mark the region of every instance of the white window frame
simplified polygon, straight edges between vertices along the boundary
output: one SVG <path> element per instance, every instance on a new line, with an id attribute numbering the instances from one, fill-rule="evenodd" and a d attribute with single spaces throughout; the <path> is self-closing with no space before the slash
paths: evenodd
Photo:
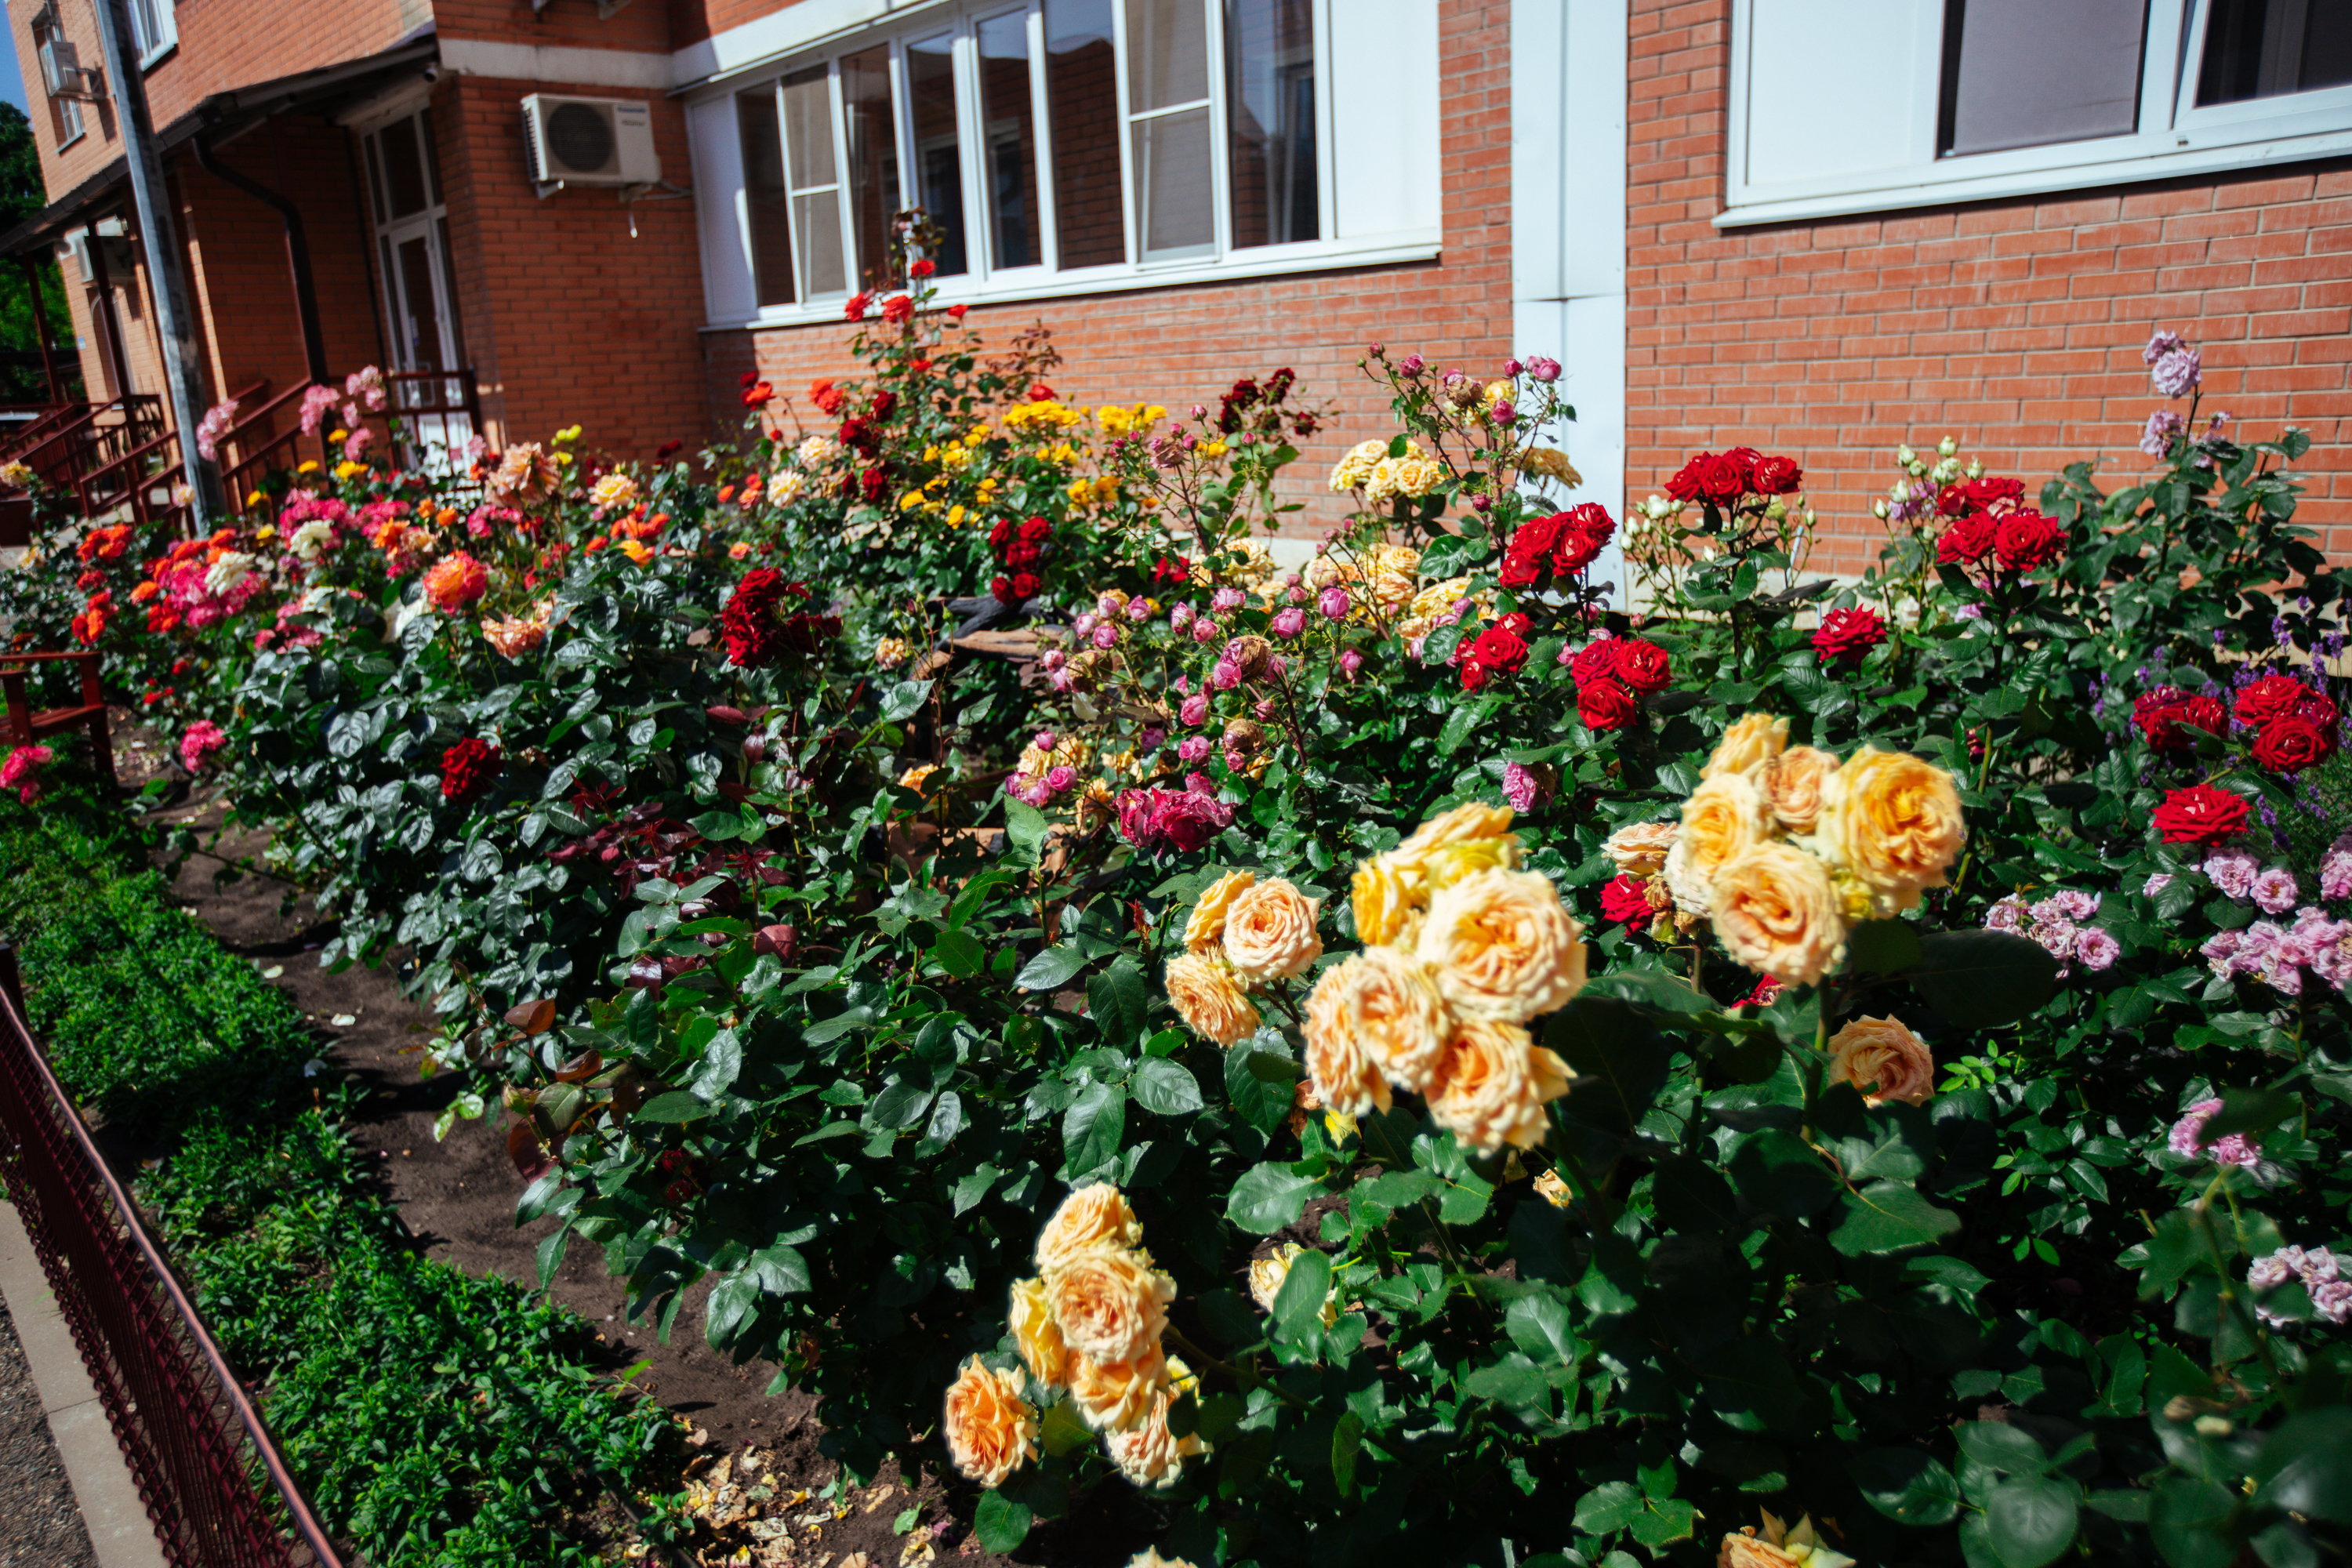
<path id="1" fill-rule="evenodd" d="M 127 0 L 125 7 L 141 70 L 151 68 L 175 49 L 177 44 L 175 0 Z M 142 9 L 142 5 L 152 7 L 152 26 Z"/>
<path id="2" fill-rule="evenodd" d="M 1729 227 L 2081 189 L 2337 155 L 2352 150 L 2352 87 L 2328 88 L 2198 109 L 2194 100 L 2212 0 L 2148 0 L 2137 130 L 2130 133 L 1950 157 L 1936 156 L 1943 68 L 1942 0 L 1879 0 L 1891 10 L 1908 6 L 1916 16 L 1917 44 L 1910 62 L 1914 124 L 1886 128 L 1906 151 L 1893 166 L 1870 172 L 1765 182 L 1748 180 L 1750 113 L 1791 112 L 1785 91 L 1776 98 L 1751 81 L 1757 0 L 1734 0 L 1724 204 L 1713 225 Z M 1837 82 L 1809 84 L 1806 91 L 1836 91 Z"/>
<path id="3" fill-rule="evenodd" d="M 739 69 L 723 72 L 687 90 L 690 113 L 709 107 L 714 140 L 733 123 L 733 95 L 776 86 L 783 78 L 822 64 L 832 79 L 836 155 L 846 160 L 840 91 L 840 61 L 886 40 L 890 44 L 895 118 L 899 143 L 900 208 L 912 205 L 920 184 L 906 98 L 906 45 L 952 31 L 966 236 L 966 273 L 935 280 L 943 302 L 1011 301 L 1429 259 L 1440 253 L 1440 233 L 1434 226 L 1341 237 L 1333 71 L 1334 7 L 1349 0 L 1313 0 L 1318 239 L 1239 248 L 1233 246 L 1223 0 L 1203 0 L 1209 56 L 1213 241 L 1208 255 L 1140 260 L 1124 0 L 1113 0 L 1117 121 L 1102 130 L 1118 140 L 1126 260 L 1086 268 L 1062 268 L 1045 64 L 1045 29 L 1042 0 L 946 0 Z M 1036 153 L 1032 173 L 1039 208 L 1039 263 L 998 268 L 988 206 L 987 127 L 981 111 L 977 30 L 980 23 L 1016 13 L 1025 16 Z M 741 181 L 740 153 L 720 155 L 714 146 L 696 183 L 711 184 L 714 206 L 706 218 L 706 238 L 749 249 L 746 208 L 734 197 Z M 715 313 L 709 330 L 837 321 L 846 289 L 810 298 L 796 273 L 801 241 L 795 233 L 795 303 Z M 856 255 L 846 166 L 838 194 L 848 275 L 855 286 L 871 263 Z M 779 111 L 779 126 L 789 138 L 789 120 Z"/>

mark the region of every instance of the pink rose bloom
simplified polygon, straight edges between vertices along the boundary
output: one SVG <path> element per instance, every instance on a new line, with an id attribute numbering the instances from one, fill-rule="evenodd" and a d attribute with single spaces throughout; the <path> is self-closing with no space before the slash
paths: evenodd
<path id="1" fill-rule="evenodd" d="M 1181 632 L 1192 621 L 1194 614 L 1193 606 L 1188 603 L 1178 603 L 1169 612 L 1169 620 L 1171 630 Z"/>
<path id="2" fill-rule="evenodd" d="M 1355 680 L 1363 662 L 1363 656 L 1356 649 L 1349 649 L 1342 653 L 1339 661 L 1339 669 L 1343 676 L 1351 682 Z"/>
<path id="3" fill-rule="evenodd" d="M 1179 760 L 1188 765 L 1199 763 L 1207 757 L 1212 748 L 1210 740 L 1204 736 L 1195 735 L 1185 738 L 1178 746 Z"/>
<path id="4" fill-rule="evenodd" d="M 1107 621 L 1097 624 L 1091 634 L 1091 640 L 1095 647 L 1107 650 L 1115 647 L 1118 642 L 1118 629 L 1115 624 Z"/>
<path id="5" fill-rule="evenodd" d="M 2243 850 L 2223 849 L 2215 851 L 2207 857 L 2200 868 L 2219 890 L 2231 899 L 2242 901 L 2249 898 L 2261 868 L 2254 857 Z"/>
<path id="6" fill-rule="evenodd" d="M 2195 1103 L 2172 1129 L 2168 1138 L 2168 1147 L 2176 1154 L 2192 1158 L 2201 1155 L 2220 1164 L 2250 1167 L 2259 1164 L 2260 1153 L 2241 1133 L 2231 1133 L 2209 1145 L 2202 1139 L 2202 1128 L 2222 1109 L 2223 1101 L 2217 1098 Z"/>
<path id="7" fill-rule="evenodd" d="M 352 431 L 343 444 L 342 449 L 345 461 L 361 461 L 373 439 L 373 432 L 364 426 L 361 426 Z"/>
<path id="8" fill-rule="evenodd" d="M 179 758 L 184 767 L 192 773 L 203 773 L 214 755 L 226 744 L 228 737 L 215 723 L 207 720 L 198 720 L 184 731 L 179 748 Z"/>
<path id="9" fill-rule="evenodd" d="M 2256 906 L 2267 913 L 2281 913 L 2294 907 L 2299 900 L 2299 889 L 2293 873 L 2284 868 L 2273 868 L 2263 871 L 2255 879 L 2250 891 Z"/>
<path id="10" fill-rule="evenodd" d="M 1046 773 L 1044 783 L 1048 792 L 1057 795 L 1066 791 L 1074 784 L 1076 776 L 1074 769 L 1066 765 L 1056 765 Z"/>
<path id="11" fill-rule="evenodd" d="M 2320 892 L 2323 900 L 2338 900 L 2352 896 L 2352 834 L 2336 840 L 2323 858 L 2319 869 Z"/>
<path id="12" fill-rule="evenodd" d="M 2119 954 L 2119 944 L 2114 936 L 2102 928 L 2089 928 L 2080 931 L 2074 942 L 2074 954 L 2087 969 L 2095 972 L 2109 969 Z"/>
<path id="13" fill-rule="evenodd" d="M 1318 610 L 1326 619 L 1336 622 L 1345 618 L 1352 607 L 1351 598 L 1345 588 L 1334 585 L 1325 589 L 1318 601 Z"/>
<path id="14" fill-rule="evenodd" d="M 1209 683 L 1220 690 L 1231 690 L 1241 683 L 1241 672 L 1238 667 L 1227 660 L 1220 659 L 1209 674 Z"/>
<path id="15" fill-rule="evenodd" d="M 16 745 L 0 766 L 0 789 L 18 789 L 21 803 L 29 806 L 37 802 L 42 792 L 37 770 L 51 763 L 55 754 L 51 749 L 42 744 Z"/>
<path id="16" fill-rule="evenodd" d="M 1517 762 L 1507 762 L 1503 770 L 1502 793 L 1517 813 L 1524 814 L 1534 811 L 1542 795 L 1542 780 L 1534 771 Z"/>
<path id="17" fill-rule="evenodd" d="M 1194 643 L 1204 645 L 1216 640 L 1222 633 L 1217 622 L 1209 617 L 1203 616 L 1192 621 L 1191 628 L 1192 636 Z"/>
<path id="18" fill-rule="evenodd" d="M 1209 711 L 1209 700 L 1205 693 L 1197 693 L 1186 698 L 1179 708 L 1179 719 L 1186 727 L 1196 728 L 1205 721 Z"/>
<path id="19" fill-rule="evenodd" d="M 1042 752 L 1051 752 L 1058 742 L 1058 733 L 1048 729 L 1036 731 L 1032 739 L 1034 749 Z"/>
<path id="20" fill-rule="evenodd" d="M 1286 639 L 1295 638 L 1304 631 L 1306 623 L 1305 611 L 1294 606 L 1284 609 L 1272 618 L 1269 628 L 1274 636 Z"/>
<path id="21" fill-rule="evenodd" d="M 1997 931 L 2012 931 L 2020 930 L 2025 922 L 2025 904 L 2021 895 L 2012 894 L 1997 902 L 1988 912 L 1983 922 L 1984 928 Z"/>
<path id="22" fill-rule="evenodd" d="M 2152 873 L 2147 879 L 2141 890 L 2144 896 L 2153 898 L 2174 880 L 2174 873 Z"/>
<path id="23" fill-rule="evenodd" d="M 1239 588 L 1228 586 L 1217 589 L 1212 596 L 1212 607 L 1218 615 L 1228 614 L 1242 607 L 1246 602 L 1246 595 Z"/>
<path id="24" fill-rule="evenodd" d="M 1194 773 L 1182 793 L 1158 787 L 1125 790 L 1117 800 L 1121 834 L 1139 848 L 1157 855 L 1171 849 L 1185 853 L 1200 847 L 1232 823 L 1235 809 L 1218 801 L 1203 776 Z"/>

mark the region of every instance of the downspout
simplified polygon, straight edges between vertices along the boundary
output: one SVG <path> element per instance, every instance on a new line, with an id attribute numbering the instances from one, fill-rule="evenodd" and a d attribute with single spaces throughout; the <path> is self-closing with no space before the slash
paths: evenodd
<path id="1" fill-rule="evenodd" d="M 128 48 L 130 34 L 122 0 L 97 0 L 95 7 L 109 85 L 116 100 L 128 174 L 152 289 L 170 403 L 180 438 L 184 476 L 191 493 L 190 513 L 197 531 L 205 531 L 221 510 L 218 473 L 196 450 L 194 437 L 201 417 L 200 352 L 194 333 L 176 233 L 142 76 Z"/>
<path id="2" fill-rule="evenodd" d="M 212 176 L 273 208 L 281 216 L 306 359 L 307 374 L 312 384 L 325 384 L 329 379 L 320 319 L 303 221 L 298 208 L 285 196 L 217 161 L 205 138 L 202 134 L 190 141 L 197 164 Z"/>

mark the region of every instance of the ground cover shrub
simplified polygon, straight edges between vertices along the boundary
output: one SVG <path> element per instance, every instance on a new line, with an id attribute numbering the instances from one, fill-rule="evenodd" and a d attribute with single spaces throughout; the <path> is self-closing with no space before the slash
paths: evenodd
<path id="1" fill-rule="evenodd" d="M 573 440 L 478 459 L 488 561 L 450 480 L 358 468 L 288 492 L 289 537 L 397 499 L 324 580 L 283 562 L 237 606 L 213 579 L 234 538 L 144 572 L 214 624 L 152 630 L 215 661 L 174 695 L 192 752 L 349 911 L 342 959 L 409 943 L 449 1023 L 436 1062 L 479 1076 L 464 1109 L 501 1118 L 549 1273 L 570 1245 L 593 1245 L 667 1332 L 690 1284 L 716 1274 L 702 1332 L 816 1392 L 844 1461 L 955 1465 L 992 1547 L 1111 1487 L 1140 1492 L 1156 1546 L 1193 1563 L 1328 1563 L 1405 1552 L 1443 1561 L 1821 1563 L 2313 1562 L 2345 1544 L 2347 1193 L 2335 1159 L 2352 1089 L 2340 584 L 2294 521 L 2305 436 L 2253 441 L 2197 408 L 2194 349 L 2159 336 L 2147 475 L 2110 492 L 2085 463 L 2032 489 L 1942 444 L 1899 453 L 1880 562 L 1856 584 L 1813 575 L 1801 454 L 1701 452 L 1625 524 L 1576 497 L 1552 361 L 1474 374 L 1372 348 L 1395 418 L 1330 472 L 1350 516 L 1295 574 L 1259 542 L 1315 410 L 1286 374 L 1239 382 L 1216 408 L 1069 407 L 1039 338 L 994 358 L 921 295 L 851 302 L 866 375 L 808 389 L 824 426 L 788 428 L 775 388 L 748 384 L 746 442 L 688 466 L 591 474 Z M 940 656 L 973 624 L 1034 633 L 1034 667 Z M 1635 581 L 1592 580 L 1613 538 Z"/>
<path id="2" fill-rule="evenodd" d="M 579 1321 L 512 1283 L 471 1278 L 418 1255 L 350 1144 L 344 1127 L 358 1091 L 339 1082 L 317 1095 L 313 1039 L 284 1000 L 170 900 L 118 819 L 98 811 L 9 823 L 0 839 L 14 895 L 5 927 L 22 954 L 30 1016 L 70 1091 L 164 1153 L 134 1187 L 226 1352 L 256 1386 L 288 1459 L 330 1528 L 374 1563 L 604 1563 L 614 1540 L 639 1538 L 604 1489 L 630 1497 L 656 1540 L 669 1531 L 668 1500 L 638 1489 L 671 1468 L 656 1456 L 675 1433 L 659 1409 L 631 1402 L 589 1369 Z"/>

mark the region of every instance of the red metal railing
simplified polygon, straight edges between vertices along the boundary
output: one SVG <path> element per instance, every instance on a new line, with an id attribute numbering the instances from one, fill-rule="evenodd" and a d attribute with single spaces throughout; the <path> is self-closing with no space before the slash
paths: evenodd
<path id="1" fill-rule="evenodd" d="M 281 1458 L 252 1399 L 236 1377 L 35 1044 L 25 1023 L 14 951 L 0 947 L 0 1168 L 173 1568 L 341 1568 L 341 1560 Z"/>

